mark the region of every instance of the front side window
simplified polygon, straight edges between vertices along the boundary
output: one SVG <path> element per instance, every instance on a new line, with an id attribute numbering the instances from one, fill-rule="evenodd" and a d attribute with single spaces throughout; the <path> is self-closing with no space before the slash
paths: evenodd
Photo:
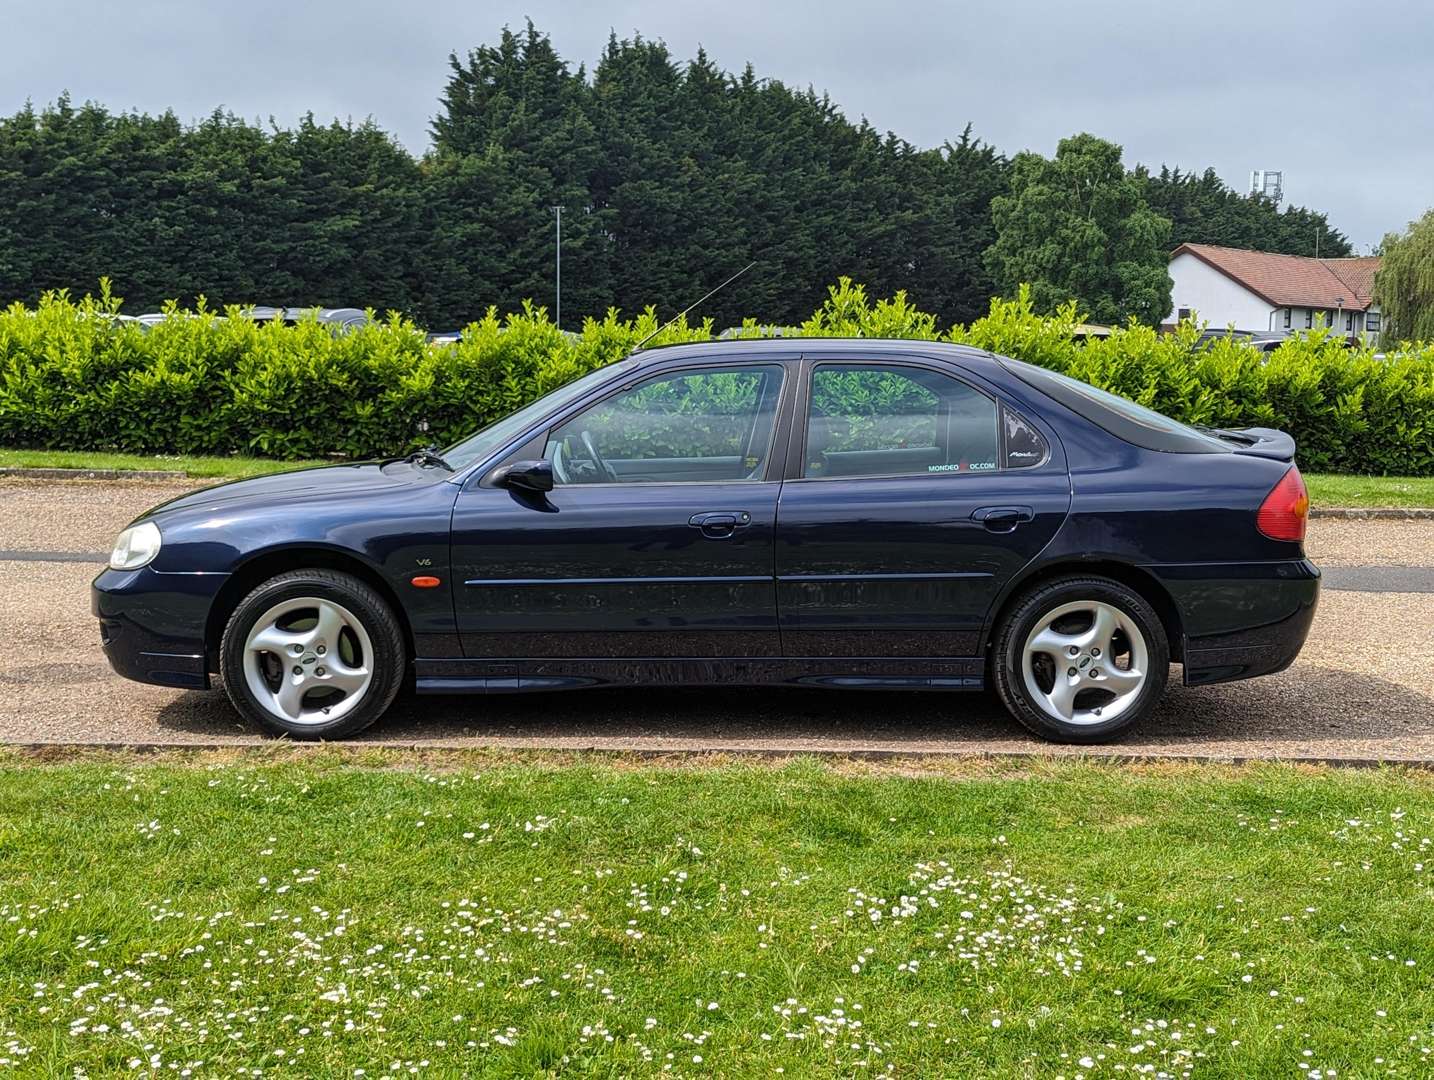
<path id="1" fill-rule="evenodd" d="M 591 372 L 555 390 L 442 451 L 441 456 L 455 470 L 460 470 L 498 451 L 507 442 L 522 434 L 525 429 L 541 420 L 544 414 L 551 413 L 574 401 L 606 380 L 616 377 L 623 368 L 636 366 L 636 361 L 629 359 Z"/>
<path id="2" fill-rule="evenodd" d="M 1364 326 L 1366 333 L 1375 334 L 1379 333 L 1381 326 L 1381 317 L 1379 311 L 1370 309 L 1365 315 Z"/>
<path id="3" fill-rule="evenodd" d="M 999 468 L 998 406 L 989 397 L 958 379 L 932 370 L 896 365 L 833 365 L 818 366 L 813 373 L 807 423 L 803 476 L 811 478 L 942 474 L 993 470 Z"/>
<path id="4" fill-rule="evenodd" d="M 770 452 L 783 375 L 781 364 L 684 370 L 656 376 L 607 398 L 550 432 L 544 456 L 552 462 L 556 484 L 761 481 Z"/>

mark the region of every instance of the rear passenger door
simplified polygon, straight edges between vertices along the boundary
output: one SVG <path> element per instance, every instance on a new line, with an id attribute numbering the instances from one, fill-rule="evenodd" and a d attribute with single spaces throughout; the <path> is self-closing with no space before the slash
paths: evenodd
<path id="1" fill-rule="evenodd" d="M 778 507 L 776 546 L 777 599 L 783 651 L 788 657 L 943 658 L 975 656 L 986 613 L 1005 584 L 1040 552 L 1065 518 L 1070 502 L 1068 475 L 1052 433 L 945 367 L 901 360 L 863 362 L 806 360 L 789 464 Z"/>

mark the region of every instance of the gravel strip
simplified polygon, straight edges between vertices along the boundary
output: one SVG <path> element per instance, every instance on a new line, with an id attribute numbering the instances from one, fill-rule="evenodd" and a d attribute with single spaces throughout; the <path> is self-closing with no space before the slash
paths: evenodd
<path id="1" fill-rule="evenodd" d="M 653 753 L 715 751 L 779 754 L 825 752 L 848 754 L 1080 754 L 1086 750 L 1047 745 L 1025 734 L 987 694 L 932 694 L 784 689 L 614 690 L 545 695 L 404 698 L 359 744 L 437 747 L 493 746 Z M 1120 756 L 1434 762 L 1434 594 L 1366 593 L 1326 591 L 1305 653 L 1289 671 L 1267 678 L 1197 690 L 1172 685 L 1152 722 L 1110 751 Z M 61 563 L 0 563 L 0 618 L 11 646 L 0 658 L 0 741 L 140 745 L 225 745 L 269 742 L 238 717 L 221 692 L 185 692 L 127 682 L 110 672 L 100 651 L 86 592 L 94 567 Z"/>
<path id="2" fill-rule="evenodd" d="M 189 480 L 165 483 L 130 481 L 71 481 L 67 482 L 0 479 L 0 547 L 12 549 L 109 552 L 119 531 L 143 511 L 205 485 Z"/>
<path id="3" fill-rule="evenodd" d="M 1027 736 L 988 695 L 880 693 L 804 690 L 646 690 L 568 694 L 404 699 L 359 745 L 532 747 L 653 753 L 715 751 L 773 754 L 829 752 L 863 755 L 952 753 L 1060 755 L 1085 751 L 1051 746 Z M 1112 751 L 1122 757 L 1280 758 L 1335 761 L 1434 761 L 1434 593 L 1337 591 L 1326 590 L 1306 652 L 1290 671 L 1267 678 L 1194 691 L 1174 684 L 1151 723 Z M 0 740 L 19 742 L 192 746 L 268 742 L 238 717 L 221 694 L 185 692 L 131 683 L 114 675 L 101 656 L 87 586 L 97 567 L 76 562 L 0 561 L 0 622 L 10 646 L 0 658 Z M 62 552 L 76 559 L 102 558 L 119 529 L 150 506 L 193 489 L 195 483 L 0 481 L 0 549 L 36 553 Z M 1310 523 L 1310 556 L 1325 568 L 1434 567 L 1434 522 L 1320 519 Z M 1342 582 L 1358 584 L 1359 569 Z"/>
<path id="4" fill-rule="evenodd" d="M 1309 522 L 1306 548 L 1310 558 L 1322 568 L 1348 566 L 1434 566 L 1434 520 L 1353 520 L 1322 518 Z"/>

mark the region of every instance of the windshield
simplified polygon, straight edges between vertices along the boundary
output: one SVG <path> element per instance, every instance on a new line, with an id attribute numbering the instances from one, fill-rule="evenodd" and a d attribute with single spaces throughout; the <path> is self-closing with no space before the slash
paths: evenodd
<path id="1" fill-rule="evenodd" d="M 460 471 L 499 450 L 508 442 L 544 416 L 561 408 L 619 372 L 635 365 L 636 361 L 630 359 L 602 367 L 558 388 L 442 451 L 441 456 L 455 471 Z"/>
<path id="2" fill-rule="evenodd" d="M 1187 453 L 1230 452 L 1230 446 L 1226 442 L 1132 401 L 1045 368 L 1002 357 L 1002 363 L 1021 379 L 1117 437 L 1141 447 L 1164 452 Z"/>

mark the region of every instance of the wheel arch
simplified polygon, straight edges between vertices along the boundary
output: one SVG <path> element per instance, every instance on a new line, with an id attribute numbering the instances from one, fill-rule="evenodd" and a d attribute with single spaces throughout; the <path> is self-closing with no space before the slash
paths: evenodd
<path id="1" fill-rule="evenodd" d="M 350 550 L 316 545 L 291 545 L 254 552 L 234 569 L 216 595 L 206 620 L 204 640 L 207 670 L 217 671 L 221 637 L 230 617 L 246 595 L 264 581 L 284 572 L 312 568 L 348 573 L 375 590 L 389 605 L 402 630 L 409 658 L 414 656 L 414 637 L 407 613 L 392 587 L 374 566 Z"/>
<path id="2" fill-rule="evenodd" d="M 1179 609 L 1170 593 L 1154 575 L 1138 566 L 1113 560 L 1079 560 L 1073 559 L 1044 564 L 1014 580 L 1001 598 L 993 615 L 988 621 L 983 633 L 983 654 L 989 652 L 998 628 L 1014 604 L 1029 590 L 1056 578 L 1076 575 L 1108 577 L 1132 589 L 1150 604 L 1159 617 L 1168 642 L 1170 660 L 1183 663 L 1184 634 Z"/>

